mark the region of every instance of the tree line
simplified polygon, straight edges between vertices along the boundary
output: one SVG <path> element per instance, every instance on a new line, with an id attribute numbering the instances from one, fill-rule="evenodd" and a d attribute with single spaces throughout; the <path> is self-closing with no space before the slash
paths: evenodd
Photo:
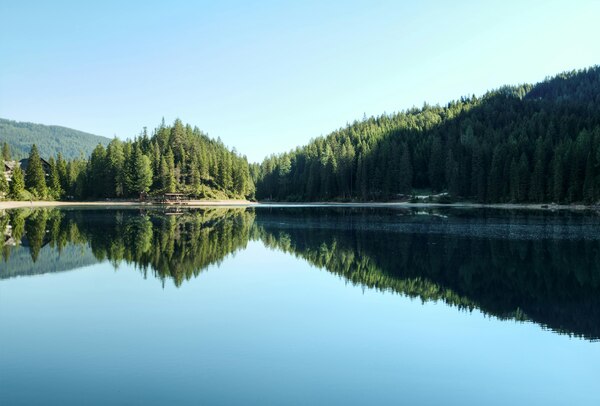
<path id="1" fill-rule="evenodd" d="M 482 202 L 549 202 L 566 203 L 579 202 L 594 203 L 600 200 L 600 67 L 559 74 L 536 85 L 507 86 L 478 97 L 464 97 L 443 107 L 426 105 L 398 113 L 362 119 L 287 153 L 271 156 L 252 168 L 259 199 L 287 200 L 385 200 L 401 198 L 418 193 L 447 193 L 454 199 Z"/>
<path id="2" fill-rule="evenodd" d="M 132 140 L 124 141 L 115 138 L 106 146 L 98 144 L 87 159 L 81 158 L 66 160 L 60 155 L 49 159 L 49 173 L 45 173 L 36 144 L 32 146 L 26 173 L 15 167 L 10 185 L 3 176 L 0 182 L 0 191 L 13 199 L 57 199 L 136 198 L 145 193 L 158 194 L 173 192 L 182 192 L 201 198 L 252 198 L 255 190 L 247 158 L 228 148 L 219 140 L 213 140 L 198 129 L 177 120 L 171 126 L 165 125 L 164 121 L 149 137 L 146 129 Z M 10 161 L 10 151 L 5 143 L 6 152 L 2 158 Z"/>
<path id="3" fill-rule="evenodd" d="M 66 160 L 60 155 L 50 159 L 50 173 L 45 177 L 38 164 L 39 154 L 35 145 L 30 152 L 31 175 L 15 171 L 11 185 L 0 178 L 0 193 L 13 198 L 67 198 L 81 199 L 138 197 L 144 193 L 185 192 L 201 198 L 256 198 L 262 200 L 313 201 L 317 200 L 364 201 L 408 199 L 417 194 L 445 194 L 445 200 L 467 200 L 485 203 L 529 202 L 584 203 L 590 204 L 600 202 L 600 66 L 561 74 L 534 85 L 507 86 L 478 97 L 464 97 L 445 106 L 429 106 L 363 119 L 286 153 L 268 156 L 261 164 L 249 164 L 246 158 L 226 148 L 220 140 L 213 140 L 199 130 L 177 120 L 170 127 L 163 123 L 149 136 L 146 130 L 132 141 L 112 140 L 107 147 L 99 143 L 88 159 L 81 158 Z"/>

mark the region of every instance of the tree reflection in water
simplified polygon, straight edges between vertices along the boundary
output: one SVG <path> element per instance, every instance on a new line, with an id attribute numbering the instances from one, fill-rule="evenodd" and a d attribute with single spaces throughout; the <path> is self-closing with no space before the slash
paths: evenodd
<path id="1" fill-rule="evenodd" d="M 592 214 L 461 210 L 419 212 L 404 210 L 328 208 L 271 208 L 243 209 L 208 208 L 172 213 L 166 210 L 87 210 L 31 209 L 13 210 L 0 217 L 0 230 L 4 230 L 3 259 L 0 278 L 73 269 L 93 259 L 100 261 L 108 260 L 116 267 L 123 261 L 136 266 L 146 277 L 150 274 L 164 282 L 171 279 L 177 287 L 211 265 L 218 264 L 231 253 L 244 249 L 250 240 L 261 241 L 265 246 L 291 254 L 338 275 L 354 284 L 397 293 L 426 301 L 438 301 L 467 310 L 479 309 L 486 314 L 500 318 L 534 322 L 558 332 L 597 340 L 600 336 L 600 240 L 595 234 L 600 220 Z M 44 262 L 41 249 L 58 255 L 56 260 Z"/>

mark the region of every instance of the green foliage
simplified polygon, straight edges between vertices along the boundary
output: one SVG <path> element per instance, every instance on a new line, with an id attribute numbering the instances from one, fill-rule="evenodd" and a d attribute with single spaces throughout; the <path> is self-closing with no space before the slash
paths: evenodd
<path id="1" fill-rule="evenodd" d="M 60 199 L 63 195 L 63 191 L 61 185 L 60 175 L 58 166 L 52 157 L 49 161 L 50 165 L 50 173 L 48 185 L 49 191 L 50 196 L 55 199 Z"/>
<path id="2" fill-rule="evenodd" d="M 13 158 L 18 159 L 26 157 L 32 144 L 38 145 L 40 156 L 47 158 L 51 156 L 56 156 L 60 153 L 68 159 L 73 159 L 82 156 L 88 156 L 98 143 L 105 145 L 109 142 L 108 138 L 103 137 L 59 126 L 50 126 L 25 122 L 18 122 L 4 119 L 0 119 L 0 140 L 6 144 L 12 151 Z M 5 160 L 10 160 L 10 157 L 5 156 Z"/>
<path id="3" fill-rule="evenodd" d="M 122 197 L 125 192 L 125 174 L 124 170 L 125 166 L 125 159 L 123 143 L 115 137 L 109 144 L 107 148 L 106 159 L 108 173 L 105 175 L 109 178 L 106 183 L 106 194 L 109 195 L 114 194 L 115 197 Z"/>
<path id="4" fill-rule="evenodd" d="M 137 197 L 143 192 L 155 193 L 174 192 L 188 193 L 200 198 L 249 198 L 254 196 L 254 187 L 246 158 L 226 148 L 220 140 L 213 140 L 196 128 L 183 124 L 177 119 L 171 128 L 163 123 L 149 136 L 145 128 L 140 136 L 131 141 L 112 140 L 106 149 L 101 143 L 96 146 L 87 162 L 74 160 L 71 167 L 73 173 L 67 176 L 67 185 L 62 188 L 75 198 Z"/>
<path id="5" fill-rule="evenodd" d="M 43 199 L 46 197 L 47 188 L 46 185 L 46 175 L 38 151 L 37 146 L 33 143 L 29 156 L 28 164 L 25 175 L 25 186 L 28 191 L 38 198 Z"/>
<path id="6" fill-rule="evenodd" d="M 8 194 L 9 190 L 9 185 L 6 177 L 4 174 L 4 161 L 1 155 L 0 158 L 0 198 L 4 197 Z"/>
<path id="7" fill-rule="evenodd" d="M 149 135 L 146 127 L 134 140 L 123 142 L 117 140 L 96 142 L 89 160 L 56 158 L 56 173 L 51 174 L 51 195 L 78 198 L 136 198 L 141 191 L 157 194 L 168 192 L 184 192 L 198 197 L 251 198 L 293 201 L 338 200 L 383 200 L 404 199 L 418 189 L 427 189 L 434 193 L 447 192 L 453 201 L 470 200 L 484 203 L 573 202 L 598 203 L 600 199 L 600 67 L 593 68 L 565 73 L 535 85 L 507 86 L 478 97 L 461 98 L 442 107 L 426 105 L 394 114 L 362 119 L 287 153 L 269 156 L 260 164 L 248 164 L 246 157 L 226 148 L 220 140 L 213 140 L 199 130 L 176 120 L 171 127 L 163 123 Z M 36 168 L 35 174 L 27 175 L 27 187 L 39 198 L 45 197 L 45 188 Z M 18 127 L 30 134 L 35 126 L 0 120 L 0 138 L 5 138 L 5 127 Z M 18 151 L 33 138 L 20 133 Z"/>
<path id="8" fill-rule="evenodd" d="M 50 169 L 47 186 L 37 146 L 32 147 L 25 183 L 33 198 L 42 199 L 47 197 L 77 199 L 118 198 L 137 198 L 141 193 L 148 192 L 158 194 L 166 192 L 184 192 L 200 198 L 254 198 L 254 185 L 246 157 L 226 148 L 220 140 L 213 140 L 199 130 L 177 120 L 171 128 L 163 123 L 149 137 L 145 128 L 141 136 L 129 141 L 121 141 L 115 138 L 105 147 L 103 143 L 97 144 L 88 159 L 65 160 L 60 153 L 55 160 L 49 157 Z M 23 198 L 23 193 L 17 193 Z"/>
<path id="9" fill-rule="evenodd" d="M 533 86 L 504 87 L 480 97 L 462 98 L 443 107 L 427 105 L 395 114 L 363 119 L 287 153 L 270 156 L 253 169 L 258 199 L 295 200 L 380 200 L 395 199 L 416 189 L 429 189 L 435 192 L 446 191 L 455 199 L 483 202 L 595 202 L 600 201 L 600 67 L 562 74 Z"/>
<path id="10" fill-rule="evenodd" d="M 9 144 L 6 142 L 3 143 L 2 152 L 2 158 L 4 161 L 8 161 L 11 160 L 11 153 Z"/>
<path id="11" fill-rule="evenodd" d="M 132 155 L 126 177 L 126 183 L 130 191 L 140 193 L 144 193 L 148 191 L 152 183 L 152 171 L 150 159 L 142 153 L 140 147 L 136 146 Z"/>
<path id="12" fill-rule="evenodd" d="M 25 182 L 23 173 L 20 167 L 16 167 L 12 174 L 12 179 L 9 186 L 9 197 L 15 200 L 21 200 L 24 198 L 25 186 Z"/>

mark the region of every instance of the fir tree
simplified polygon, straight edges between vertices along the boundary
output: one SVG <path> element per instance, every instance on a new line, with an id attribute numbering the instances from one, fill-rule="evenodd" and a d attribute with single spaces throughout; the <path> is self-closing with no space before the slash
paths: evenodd
<path id="1" fill-rule="evenodd" d="M 59 199 L 63 196 L 63 191 L 61 186 L 59 170 L 57 165 L 52 157 L 51 157 L 49 161 L 50 165 L 50 174 L 48 188 L 49 186 L 49 192 L 54 199 Z"/>
<path id="2" fill-rule="evenodd" d="M 11 153 L 9 144 L 6 142 L 3 143 L 2 152 L 2 159 L 5 161 L 10 161 L 11 159 Z"/>
<path id="3" fill-rule="evenodd" d="M 15 200 L 22 200 L 25 190 L 25 182 L 23 173 L 20 167 L 18 166 L 13 169 L 12 178 L 10 182 L 9 189 L 9 197 Z"/>
<path id="4" fill-rule="evenodd" d="M 143 193 L 148 192 L 152 183 L 152 171 L 150 159 L 142 153 L 141 149 L 138 145 L 134 150 L 132 155 L 127 177 L 128 187 L 132 192 L 139 193 Z"/>
<path id="5" fill-rule="evenodd" d="M 38 198 L 42 199 L 46 197 L 47 188 L 46 185 L 46 175 L 44 171 L 41 159 L 38 152 L 37 146 L 33 144 L 29 155 L 28 164 L 25 176 L 25 188 L 32 193 Z"/>
<path id="6" fill-rule="evenodd" d="M 9 187 L 7 179 L 4 173 L 4 167 L 5 167 L 3 158 L 0 155 L 0 198 L 5 197 L 9 192 Z"/>

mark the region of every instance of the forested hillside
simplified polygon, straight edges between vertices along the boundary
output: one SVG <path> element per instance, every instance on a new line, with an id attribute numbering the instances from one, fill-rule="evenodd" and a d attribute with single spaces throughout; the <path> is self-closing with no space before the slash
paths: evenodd
<path id="1" fill-rule="evenodd" d="M 462 200 L 490 203 L 514 202 L 597 203 L 600 199 L 600 67 L 560 74 L 535 85 L 507 86 L 478 97 L 465 97 L 442 106 L 425 105 L 395 114 L 362 119 L 287 153 L 270 156 L 260 164 L 249 165 L 246 158 L 191 126 L 176 120 L 171 127 L 163 123 L 150 135 L 145 131 L 132 141 L 111 140 L 108 144 L 103 137 L 95 137 L 90 158 L 68 158 L 80 155 L 82 139 L 91 142 L 93 136 L 60 127 L 50 127 L 0 120 L 0 140 L 6 140 L 7 128 L 20 129 L 7 140 L 12 145 L 12 158 L 21 157 L 37 142 L 38 149 L 32 152 L 35 174 L 16 173 L 17 182 L 0 182 L 0 193 L 10 198 L 65 198 L 92 199 L 109 197 L 126 198 L 137 197 L 142 193 L 184 192 L 202 198 L 250 198 L 297 201 L 324 200 L 357 200 L 364 201 L 406 199 L 413 195 L 446 192 L 445 201 Z M 52 171 L 46 178 L 42 171 L 39 156 L 49 159 Z M 38 126 L 54 136 L 30 138 Z M 71 151 L 50 148 L 68 143 Z M 87 137 L 63 134 L 59 130 L 70 131 Z M 4 161 L 11 154 L 3 152 Z M 16 138 L 21 146 L 15 149 Z"/>
<path id="2" fill-rule="evenodd" d="M 26 157 L 29 153 L 32 144 L 36 144 L 39 149 L 40 155 L 46 159 L 51 156 L 56 156 L 60 153 L 65 158 L 70 159 L 82 156 L 87 157 L 98 143 L 107 145 L 110 139 L 64 127 L 58 126 L 51 126 L 31 123 L 0 119 L 0 144 L 6 142 L 10 147 L 12 152 L 12 156 L 17 159 Z"/>
<path id="3" fill-rule="evenodd" d="M 480 202 L 595 202 L 600 200 L 600 67 L 560 74 L 536 85 L 507 86 L 478 97 L 462 98 L 445 106 L 424 106 L 395 114 L 363 119 L 287 153 L 272 156 L 252 168 L 259 199 L 291 200 L 386 200 L 412 194 L 417 190 L 436 192 L 447 191 L 452 199 L 472 200 Z"/>

